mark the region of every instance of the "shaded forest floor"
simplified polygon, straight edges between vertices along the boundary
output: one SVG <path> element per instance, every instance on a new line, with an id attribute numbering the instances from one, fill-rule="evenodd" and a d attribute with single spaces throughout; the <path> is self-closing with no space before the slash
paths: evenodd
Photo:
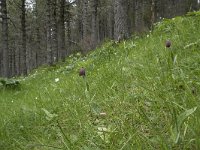
<path id="1" fill-rule="evenodd" d="M 24 78 L 19 78 L 21 84 L 19 88 L 0 87 L 0 149 L 5 150 L 14 150 L 29 149 L 29 150 L 80 149 L 90 150 L 107 149 L 200 149 L 200 108 L 200 27 L 200 12 L 195 13 L 190 13 L 183 17 L 177 17 L 171 20 L 165 19 L 156 25 L 154 31 L 139 37 L 134 36 L 132 39 L 116 44 L 111 41 L 106 43 L 86 56 L 82 57 L 79 53 L 69 57 L 65 63 L 60 63 L 53 67 L 42 67 L 36 70 L 30 75 Z M 81 67 L 86 68 L 86 78 L 79 77 L 78 72 Z M 168 38 L 173 42 L 171 48 L 165 48 L 165 42 Z"/>

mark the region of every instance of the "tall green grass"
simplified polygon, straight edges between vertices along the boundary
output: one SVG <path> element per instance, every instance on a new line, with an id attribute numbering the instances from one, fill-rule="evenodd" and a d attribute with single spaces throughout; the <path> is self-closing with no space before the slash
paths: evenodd
<path id="1" fill-rule="evenodd" d="M 0 149 L 5 150 L 12 150 L 31 149 L 35 150 L 74 149 L 96 150 L 101 149 L 178 149 L 200 149 L 200 140 L 199 136 L 200 130 L 200 112 L 199 108 L 200 98 L 200 39 L 200 12 L 191 13 L 183 17 L 177 17 L 171 20 L 165 19 L 156 25 L 154 31 L 139 37 L 135 36 L 131 39 L 117 44 L 111 41 L 107 42 L 102 46 L 84 57 L 78 54 L 69 57 L 65 63 L 60 63 L 53 67 L 42 67 L 36 70 L 27 77 L 23 78 L 19 78 L 21 84 L 20 88 L 16 89 L 1 87 L 0 92 Z M 86 78 L 78 77 L 78 72 L 81 67 L 86 68 Z M 172 40 L 172 44 L 171 48 L 165 48 L 165 41 L 168 39 Z"/>

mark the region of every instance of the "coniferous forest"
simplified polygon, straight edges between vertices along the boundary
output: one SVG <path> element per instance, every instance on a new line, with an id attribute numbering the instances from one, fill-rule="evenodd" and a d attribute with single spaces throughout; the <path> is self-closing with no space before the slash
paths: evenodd
<path id="1" fill-rule="evenodd" d="M 189 11 L 197 10 L 199 6 L 198 0 L 1 0 L 0 5 L 0 76 L 5 77 L 10 77 L 22 75 L 27 75 L 32 70 L 42 65 L 54 65 L 56 62 L 65 60 L 66 56 L 79 51 L 84 54 L 102 44 L 105 40 L 110 39 L 118 40 L 122 39 L 126 39 L 135 34 L 139 34 L 151 30 L 154 23 L 166 18 L 171 18 L 178 15 L 182 15 Z"/>

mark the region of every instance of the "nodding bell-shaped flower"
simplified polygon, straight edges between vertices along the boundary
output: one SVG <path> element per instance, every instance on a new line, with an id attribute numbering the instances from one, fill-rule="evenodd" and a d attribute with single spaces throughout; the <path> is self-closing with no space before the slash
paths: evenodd
<path id="1" fill-rule="evenodd" d="M 165 43 L 166 48 L 170 48 L 171 46 L 171 41 L 169 40 L 168 39 Z"/>
<path id="2" fill-rule="evenodd" d="M 85 74 L 85 69 L 82 67 L 79 72 L 79 76 L 81 76 L 85 77 L 86 73 Z"/>

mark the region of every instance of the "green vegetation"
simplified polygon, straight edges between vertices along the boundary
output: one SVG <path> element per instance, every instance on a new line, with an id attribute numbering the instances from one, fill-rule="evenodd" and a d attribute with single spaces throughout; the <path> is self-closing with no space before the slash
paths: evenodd
<path id="1" fill-rule="evenodd" d="M 83 57 L 78 54 L 72 56 L 65 62 L 52 67 L 44 67 L 37 70 L 27 77 L 18 79 L 20 84 L 20 88 L 6 88 L 1 85 L 0 94 L 0 149 L 5 150 L 12 150 L 30 149 L 28 150 L 81 149 L 87 150 L 110 149 L 115 150 L 122 149 L 200 149 L 200 140 L 199 136 L 200 130 L 200 48 L 200 12 L 191 13 L 183 17 L 178 17 L 171 20 L 166 20 L 156 25 L 154 31 L 140 37 L 133 37 L 132 39 L 116 44 L 113 42 L 108 42 L 93 52 Z M 86 78 L 79 76 L 78 72 L 81 67 L 86 68 Z M 165 40 L 171 39 L 172 45 L 170 48 L 165 48 Z"/>

